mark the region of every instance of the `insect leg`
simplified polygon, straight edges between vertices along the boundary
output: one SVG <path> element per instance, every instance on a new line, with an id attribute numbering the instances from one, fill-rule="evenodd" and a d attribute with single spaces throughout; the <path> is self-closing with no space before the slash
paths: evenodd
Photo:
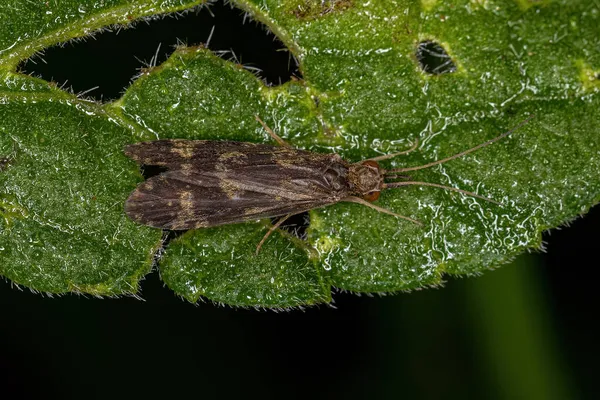
<path id="1" fill-rule="evenodd" d="M 257 246 L 256 251 L 256 255 L 258 255 L 261 248 L 264 243 L 267 239 L 272 233 L 274 231 L 284 222 L 294 214 L 287 214 L 279 219 L 276 223 L 271 226 L 271 227 L 264 236 Z"/>
<path id="2" fill-rule="evenodd" d="M 380 212 L 394 216 L 414 223 L 420 226 L 424 225 L 420 221 L 401 215 L 392 212 L 388 210 L 377 206 L 361 198 L 353 196 L 351 196 L 340 200 L 346 202 L 351 202 L 367 206 L 376 210 Z"/>
<path id="3" fill-rule="evenodd" d="M 263 122 L 257 114 L 255 117 L 256 119 L 263 127 L 276 142 L 280 145 L 284 147 L 292 147 L 280 137 Z"/>
<path id="4" fill-rule="evenodd" d="M 404 155 L 408 154 L 413 151 L 418 147 L 419 143 L 418 139 L 415 139 L 415 141 L 413 145 L 408 149 L 401 152 L 394 153 L 380 156 L 368 159 L 362 161 L 376 161 L 376 162 L 393 158 L 400 155 Z"/>

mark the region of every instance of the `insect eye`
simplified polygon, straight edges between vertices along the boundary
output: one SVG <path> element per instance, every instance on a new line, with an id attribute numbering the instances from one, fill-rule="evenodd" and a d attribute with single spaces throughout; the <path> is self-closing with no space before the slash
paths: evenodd
<path id="1" fill-rule="evenodd" d="M 379 166 L 379 164 L 375 161 L 371 160 L 367 160 L 362 162 L 362 165 L 378 168 L 377 169 L 381 168 Z"/>
<path id="2" fill-rule="evenodd" d="M 380 196 L 380 191 L 372 191 L 363 196 L 364 200 L 371 202 L 373 202 L 377 200 Z"/>

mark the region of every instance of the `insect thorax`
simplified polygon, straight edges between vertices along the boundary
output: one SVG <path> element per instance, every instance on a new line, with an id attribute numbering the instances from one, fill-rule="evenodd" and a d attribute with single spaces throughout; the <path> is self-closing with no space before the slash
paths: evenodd
<path id="1" fill-rule="evenodd" d="M 373 192 L 378 192 L 382 190 L 383 183 L 383 179 L 378 166 L 375 162 L 367 164 L 361 163 L 350 164 L 348 175 L 348 180 L 352 191 L 355 195 L 363 197 Z"/>

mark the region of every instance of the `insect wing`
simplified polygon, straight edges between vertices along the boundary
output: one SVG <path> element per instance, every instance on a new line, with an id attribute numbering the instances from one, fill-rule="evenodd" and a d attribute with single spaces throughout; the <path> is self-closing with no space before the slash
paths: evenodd
<path id="1" fill-rule="evenodd" d="M 146 142 L 137 148 L 127 147 L 128 155 L 135 153 L 134 159 L 158 162 L 170 168 L 177 168 L 151 178 L 139 185 L 127 200 L 125 209 L 130 218 L 140 223 L 165 229 L 183 230 L 220 225 L 302 212 L 336 202 L 347 195 L 346 177 L 347 165 L 336 155 L 327 155 L 273 146 L 234 142 L 194 141 L 181 141 L 175 146 L 170 141 Z M 169 150 L 166 156 L 164 150 Z"/>
<path id="2" fill-rule="evenodd" d="M 250 150 L 257 146 L 249 143 L 222 141 L 209 141 L 193 140 L 169 139 L 167 140 L 161 140 L 131 144 L 125 147 L 125 154 L 137 162 L 142 165 L 150 165 L 167 167 L 172 170 L 180 169 L 191 162 L 193 158 L 199 162 L 205 162 L 210 165 L 218 162 L 220 157 L 224 154 L 242 150 L 247 144 Z"/>

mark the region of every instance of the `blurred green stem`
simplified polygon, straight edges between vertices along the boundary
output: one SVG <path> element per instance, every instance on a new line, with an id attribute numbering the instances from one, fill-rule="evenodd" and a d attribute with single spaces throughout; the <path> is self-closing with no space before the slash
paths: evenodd
<path id="1" fill-rule="evenodd" d="M 477 279 L 472 279 L 467 281 L 465 294 L 469 312 L 472 318 L 474 349 L 480 356 L 482 377 L 489 377 L 489 387 L 493 388 L 490 398 L 507 399 L 573 399 L 578 397 L 573 390 L 568 370 L 560 353 L 553 326 L 550 304 L 545 297 L 544 283 L 540 271 L 539 258 L 534 255 L 526 255 L 518 258 L 511 264 Z"/>

